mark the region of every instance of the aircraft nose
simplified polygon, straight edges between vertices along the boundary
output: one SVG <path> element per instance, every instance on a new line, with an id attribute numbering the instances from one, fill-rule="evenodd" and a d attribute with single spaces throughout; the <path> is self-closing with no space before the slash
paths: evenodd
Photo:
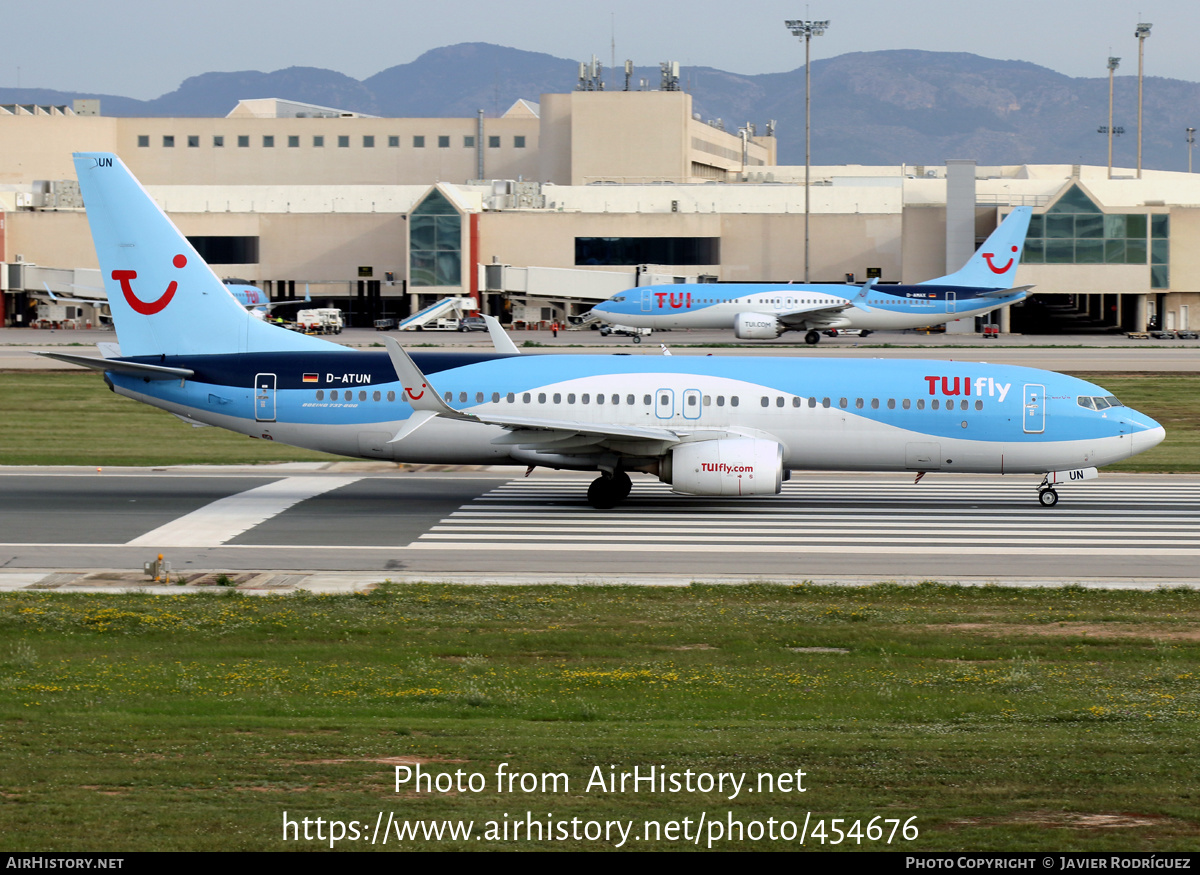
<path id="1" fill-rule="evenodd" d="M 1131 454 L 1135 455 L 1151 449 L 1161 443 L 1165 438 L 1165 428 L 1149 417 L 1135 412 L 1129 419 L 1132 441 Z"/>

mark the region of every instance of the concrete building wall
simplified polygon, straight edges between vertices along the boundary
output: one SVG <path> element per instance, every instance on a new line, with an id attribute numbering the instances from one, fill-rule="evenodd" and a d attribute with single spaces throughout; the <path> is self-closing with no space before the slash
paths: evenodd
<path id="1" fill-rule="evenodd" d="M 867 267 L 881 267 L 884 281 L 900 281 L 902 253 L 902 216 L 898 214 L 819 214 L 810 217 L 810 237 L 812 248 L 810 275 L 813 282 L 843 282 L 847 273 L 853 273 L 857 282 L 865 281 Z M 728 214 L 721 216 L 722 260 L 719 273 L 722 280 L 747 282 L 764 281 L 786 282 L 802 280 L 804 269 L 804 218 L 802 214 L 775 215 Z M 858 245 L 846 246 L 851 239 Z"/>
<path id="2" fill-rule="evenodd" d="M 945 206 L 908 207 L 904 213 L 901 253 L 902 271 L 900 281 L 907 284 L 919 283 L 943 275 L 946 261 Z"/>

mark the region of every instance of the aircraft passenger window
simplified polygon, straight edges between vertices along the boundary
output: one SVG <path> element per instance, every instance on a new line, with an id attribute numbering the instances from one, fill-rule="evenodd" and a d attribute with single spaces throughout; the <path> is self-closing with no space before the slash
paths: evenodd
<path id="1" fill-rule="evenodd" d="M 476 392 L 476 403 L 482 403 L 484 400 L 484 392 Z"/>
<path id="2" fill-rule="evenodd" d="M 367 398 L 367 394 L 365 390 L 360 390 L 359 395 L 359 400 L 365 402 Z"/>
<path id="3" fill-rule="evenodd" d="M 888 399 L 887 405 L 887 409 L 894 410 L 896 405 L 895 399 Z"/>
<path id="4" fill-rule="evenodd" d="M 670 395 L 664 393 L 664 394 L 660 396 L 659 402 L 660 406 L 668 406 L 670 403 Z"/>
<path id="5" fill-rule="evenodd" d="M 386 397 L 388 402 L 394 402 L 396 399 L 395 392 L 390 390 L 389 390 Z"/>
<path id="6" fill-rule="evenodd" d="M 647 393 L 644 397 L 643 404 L 648 406 L 652 404 L 652 396 Z"/>
<path id="7" fill-rule="evenodd" d="M 338 400 L 338 394 L 337 390 L 332 390 L 330 394 L 330 399 L 333 400 Z"/>
<path id="8" fill-rule="evenodd" d="M 777 396 L 776 401 L 776 406 L 782 408 L 785 403 L 785 399 L 781 396 Z"/>
<path id="9" fill-rule="evenodd" d="M 718 395 L 716 401 L 717 407 L 723 407 L 725 404 L 725 400 L 724 396 Z"/>
<path id="10" fill-rule="evenodd" d="M 798 408 L 802 406 L 803 401 L 804 400 L 797 396 L 792 397 L 792 407 Z"/>
<path id="11" fill-rule="evenodd" d="M 687 405 L 690 407 L 695 407 L 697 399 L 695 395 L 688 395 L 687 398 Z"/>
<path id="12" fill-rule="evenodd" d="M 902 404 L 903 409 L 907 410 L 910 409 L 910 399 L 903 399 Z"/>
<path id="13" fill-rule="evenodd" d="M 840 408 L 845 409 L 848 407 L 848 399 L 844 397 L 839 399 L 839 404 Z"/>
<path id="14" fill-rule="evenodd" d="M 918 410 L 925 410 L 925 401 L 922 399 L 918 399 L 916 403 Z"/>
<path id="15" fill-rule="evenodd" d="M 373 401 L 378 402 L 382 400 L 382 396 L 380 390 L 375 390 L 373 393 Z"/>
<path id="16" fill-rule="evenodd" d="M 562 397 L 560 393 L 554 393 L 553 398 L 553 403 L 557 404 L 561 404 Z"/>
<path id="17" fill-rule="evenodd" d="M 601 393 L 597 393 L 596 398 L 596 404 L 603 404 L 605 401 L 605 396 Z"/>
<path id="18" fill-rule="evenodd" d="M 761 407 L 768 407 L 770 402 L 768 396 L 762 396 L 761 401 Z"/>
<path id="19" fill-rule="evenodd" d="M 463 390 L 459 395 L 460 402 L 465 403 L 467 400 L 467 393 Z"/>
<path id="20" fill-rule="evenodd" d="M 620 398 L 619 394 L 613 394 L 611 397 L 611 404 L 620 404 Z"/>
<path id="21" fill-rule="evenodd" d="M 1092 399 L 1090 397 L 1080 396 L 1077 400 L 1078 405 L 1085 408 L 1094 410 L 1095 406 Z"/>
<path id="22" fill-rule="evenodd" d="M 581 403 L 587 405 L 590 401 L 590 393 L 581 393 Z"/>
<path id="23" fill-rule="evenodd" d="M 538 398 L 538 403 L 543 405 L 546 401 L 547 397 L 545 393 L 539 393 Z"/>
<path id="24" fill-rule="evenodd" d="M 831 399 L 827 397 L 822 399 L 822 406 L 827 409 L 831 407 Z"/>
<path id="25" fill-rule="evenodd" d="M 879 399 L 871 399 L 871 409 L 879 409 Z"/>
<path id="26" fill-rule="evenodd" d="M 739 406 L 739 396 L 731 396 L 730 401 L 730 406 L 735 407 Z"/>
<path id="27" fill-rule="evenodd" d="M 965 399 L 960 402 L 960 409 L 965 410 L 969 409 L 969 402 Z"/>
<path id="28" fill-rule="evenodd" d="M 626 404 L 631 405 L 631 406 L 635 404 L 635 396 L 632 394 L 628 394 L 626 397 Z"/>
<path id="29" fill-rule="evenodd" d="M 576 395 L 573 393 L 569 393 L 567 396 L 567 404 L 576 404 Z"/>
<path id="30" fill-rule="evenodd" d="M 857 398 L 855 402 L 856 409 L 863 409 L 864 405 L 864 402 L 862 398 Z"/>
<path id="31" fill-rule="evenodd" d="M 524 393 L 522 397 L 522 401 L 526 404 L 531 403 L 532 397 L 530 393 Z"/>
<path id="32" fill-rule="evenodd" d="M 492 394 L 492 399 L 491 399 L 493 403 L 498 403 L 500 399 L 500 393 L 494 391 Z"/>
<path id="33" fill-rule="evenodd" d="M 317 390 L 316 395 L 316 400 L 320 401 L 324 399 L 324 390 Z"/>
<path id="34" fill-rule="evenodd" d="M 703 398 L 703 406 L 711 406 L 712 400 L 711 396 L 705 395 Z"/>
<path id="35" fill-rule="evenodd" d="M 939 410 L 939 399 L 934 399 L 931 403 L 931 410 Z"/>
<path id="36" fill-rule="evenodd" d="M 808 404 L 809 408 L 815 408 L 817 405 L 817 400 L 815 396 L 808 398 Z"/>
<path id="37" fill-rule="evenodd" d="M 983 409 L 983 404 L 982 400 L 976 400 L 975 405 L 975 409 L 978 411 Z"/>
<path id="38" fill-rule="evenodd" d="M 506 401 L 509 403 L 515 403 L 515 393 L 510 392 L 506 394 Z"/>

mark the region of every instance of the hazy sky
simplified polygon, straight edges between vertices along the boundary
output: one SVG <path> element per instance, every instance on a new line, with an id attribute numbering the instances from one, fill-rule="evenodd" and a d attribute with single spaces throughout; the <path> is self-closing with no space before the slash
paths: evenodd
<path id="1" fill-rule="evenodd" d="M 1200 81 L 1196 36 L 1200 34 L 1200 0 L 917 0 L 815 0 L 811 3 L 756 0 L 743 6 L 723 0 L 573 2 L 537 0 L 391 0 L 287 0 L 205 0 L 193 3 L 134 0 L 84 3 L 80 0 L 3 0 L 5 47 L 0 56 L 0 87 L 39 87 L 113 94 L 146 99 L 174 90 L 187 77 L 208 71 L 273 70 L 291 66 L 325 67 L 359 79 L 416 58 L 429 49 L 462 42 L 488 42 L 582 61 L 594 54 L 608 67 L 614 33 L 617 64 L 628 58 L 643 66 L 669 60 L 749 74 L 791 70 L 803 65 L 803 45 L 783 27 L 788 18 L 829 19 L 831 29 L 813 42 L 813 59 L 866 50 L 913 49 L 969 52 L 993 58 L 1029 61 L 1072 76 L 1104 77 L 1109 54 L 1123 58 L 1118 76 L 1137 74 L 1136 22 L 1151 21 L 1154 30 L 1146 45 L 1146 75 Z"/>

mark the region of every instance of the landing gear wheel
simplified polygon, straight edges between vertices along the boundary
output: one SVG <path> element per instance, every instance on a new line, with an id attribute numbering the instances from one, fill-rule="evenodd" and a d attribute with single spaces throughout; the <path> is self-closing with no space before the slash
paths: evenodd
<path id="1" fill-rule="evenodd" d="M 807 344 L 812 345 L 819 343 L 820 339 L 820 334 L 815 330 L 809 330 L 805 336 L 805 340 Z"/>
<path id="2" fill-rule="evenodd" d="M 641 337 L 636 335 L 632 338 L 632 342 L 636 344 L 640 344 L 641 342 Z"/>
<path id="3" fill-rule="evenodd" d="M 1054 507 L 1058 501 L 1058 493 L 1052 488 L 1047 488 L 1039 491 L 1038 497 L 1040 504 L 1044 507 Z"/>
<path id="4" fill-rule="evenodd" d="M 610 509 L 616 506 L 624 497 L 620 482 L 614 478 L 600 476 L 589 485 L 587 496 L 589 504 L 596 509 Z"/>
<path id="5" fill-rule="evenodd" d="M 611 486 L 616 490 L 620 500 L 627 498 L 632 488 L 632 482 L 628 474 L 623 471 L 615 471 L 610 481 Z"/>

